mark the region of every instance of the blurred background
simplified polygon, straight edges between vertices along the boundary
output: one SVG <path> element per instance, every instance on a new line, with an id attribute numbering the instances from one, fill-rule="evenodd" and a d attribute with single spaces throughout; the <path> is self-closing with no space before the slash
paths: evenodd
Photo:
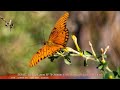
<path id="1" fill-rule="evenodd" d="M 60 74 L 82 74 L 80 75 L 82 76 L 70 77 L 73 78 L 90 78 L 94 79 L 98 78 L 102 78 L 102 76 L 99 76 L 100 72 L 100 71 L 96 69 L 97 64 L 95 63 L 97 62 L 88 62 L 89 66 L 84 68 L 83 63 L 83 58 L 79 57 L 71 57 L 72 64 L 71 65 L 67 65 L 65 64 L 63 59 L 61 58 L 52 62 L 47 58 L 38 63 L 37 65 L 31 68 L 27 66 L 33 55 L 42 47 L 44 42 L 48 40 L 49 35 L 54 26 L 56 22 L 60 17 L 60 16 L 64 14 L 64 11 L 1 11 L 0 14 L 1 17 L 5 18 L 6 21 L 12 20 L 14 24 L 14 26 L 10 31 L 8 27 L 5 26 L 5 22 L 4 21 L 0 19 L 0 75 L 19 74 L 43 74 L 47 73 Z M 110 48 L 107 53 L 108 57 L 107 60 L 109 63 L 109 68 L 113 70 L 120 66 L 120 39 L 119 41 L 120 35 L 120 12 L 118 11 L 70 11 L 70 16 L 68 20 L 67 21 L 67 27 L 69 30 L 70 35 L 72 34 L 76 35 L 78 39 L 79 46 L 80 46 L 82 50 L 87 50 L 91 51 L 90 47 L 88 42 L 91 41 L 96 52 L 96 53 L 100 53 L 100 49 L 105 47 L 109 44 Z M 70 36 L 67 45 L 74 49 L 76 49 L 74 44 Z M 87 75 L 82 75 L 83 74 L 89 74 Z"/>

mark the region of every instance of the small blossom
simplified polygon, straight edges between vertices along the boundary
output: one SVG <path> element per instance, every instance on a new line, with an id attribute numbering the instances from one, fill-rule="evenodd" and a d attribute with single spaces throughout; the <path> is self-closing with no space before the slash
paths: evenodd
<path id="1" fill-rule="evenodd" d="M 108 45 L 105 49 L 104 54 L 108 51 L 109 47 Z"/>
<path id="2" fill-rule="evenodd" d="M 101 52 L 103 55 L 104 51 L 103 48 L 101 48 Z"/>
<path id="3" fill-rule="evenodd" d="M 91 48 L 93 54 L 96 59 L 96 54 L 90 41 L 89 40 L 89 44 Z"/>
<path id="4" fill-rule="evenodd" d="M 73 52 L 77 54 L 81 54 L 80 53 L 73 49 L 69 47 L 66 47 L 66 51 Z"/>
<path id="5" fill-rule="evenodd" d="M 78 51 L 80 51 L 81 50 L 79 46 L 78 47 L 77 38 L 75 35 L 72 35 L 72 38 Z"/>

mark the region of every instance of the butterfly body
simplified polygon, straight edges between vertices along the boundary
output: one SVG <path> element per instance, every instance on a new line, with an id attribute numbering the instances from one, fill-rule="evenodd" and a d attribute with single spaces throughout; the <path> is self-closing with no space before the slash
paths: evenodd
<path id="1" fill-rule="evenodd" d="M 57 52 L 58 51 L 62 49 L 66 46 L 66 42 L 68 41 L 69 36 L 68 29 L 66 27 L 66 20 L 68 19 L 69 15 L 69 14 L 67 11 L 57 22 L 54 27 L 50 35 L 48 40 L 40 50 L 39 48 L 39 51 L 34 55 L 33 56 L 31 61 L 29 65 L 31 67 L 36 65 L 39 61 L 44 59 L 45 58 L 49 56 L 51 56 Z"/>

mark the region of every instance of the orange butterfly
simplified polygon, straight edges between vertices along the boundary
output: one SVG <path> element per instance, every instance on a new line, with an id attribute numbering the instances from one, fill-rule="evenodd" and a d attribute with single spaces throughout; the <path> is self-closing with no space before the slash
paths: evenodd
<path id="1" fill-rule="evenodd" d="M 68 29 L 66 27 L 66 22 L 68 21 L 66 21 L 68 18 L 69 17 L 69 13 L 68 12 L 64 12 L 66 13 L 62 16 L 61 17 L 57 22 L 54 27 L 50 35 L 48 40 L 42 48 L 33 56 L 31 61 L 29 65 L 31 67 L 36 65 L 39 61 L 44 59 L 45 58 L 49 56 L 51 56 L 61 49 L 63 49 L 66 45 L 67 40 L 68 42 L 69 34 Z"/>

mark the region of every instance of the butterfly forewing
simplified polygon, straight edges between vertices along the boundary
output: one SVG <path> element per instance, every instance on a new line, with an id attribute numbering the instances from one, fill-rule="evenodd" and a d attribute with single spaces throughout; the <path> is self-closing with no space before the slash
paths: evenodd
<path id="1" fill-rule="evenodd" d="M 55 25 L 55 26 L 52 31 L 49 37 L 49 40 L 53 42 L 54 43 L 61 45 L 64 45 L 65 46 L 67 41 L 68 41 L 69 34 L 68 33 L 68 29 L 66 27 L 66 20 L 68 19 L 69 15 L 69 14 L 67 11 L 57 22 Z"/>
<path id="2" fill-rule="evenodd" d="M 60 18 L 56 23 L 54 27 L 59 29 L 60 27 L 63 31 L 66 27 L 66 24 L 67 20 L 66 22 L 67 18 L 68 20 L 69 14 L 68 12 L 64 12 L 66 13 L 62 16 Z"/>

